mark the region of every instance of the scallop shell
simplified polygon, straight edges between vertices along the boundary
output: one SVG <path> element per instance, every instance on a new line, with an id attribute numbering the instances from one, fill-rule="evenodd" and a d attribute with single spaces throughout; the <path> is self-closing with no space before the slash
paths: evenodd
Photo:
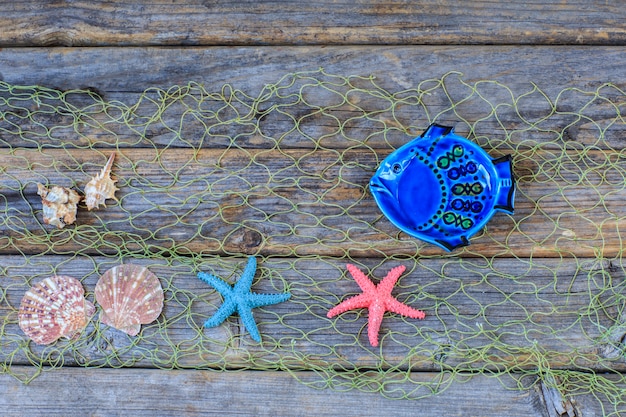
<path id="1" fill-rule="evenodd" d="M 75 278 L 67 276 L 53 276 L 45 279 L 28 290 L 22 299 L 18 314 L 19 325 L 26 335 L 36 343 L 44 345 L 49 344 L 62 337 L 75 339 L 86 326 L 90 317 L 96 312 L 93 304 L 84 298 L 84 290 L 80 281 Z"/>
<path id="2" fill-rule="evenodd" d="M 66 225 L 74 223 L 76 218 L 77 205 L 81 198 L 76 191 L 64 187 L 54 186 L 49 189 L 42 184 L 38 183 L 38 195 L 42 196 L 43 214 L 43 220 L 45 224 L 56 225 L 60 230 Z"/>
<path id="3" fill-rule="evenodd" d="M 106 199 L 114 199 L 118 201 L 114 194 L 119 189 L 114 186 L 117 181 L 111 179 L 110 175 L 115 153 L 112 153 L 105 166 L 98 175 L 97 175 L 90 180 L 85 187 L 85 200 L 88 210 L 92 210 L 94 208 L 98 208 L 100 204 L 106 207 L 105 202 Z"/>
<path id="4" fill-rule="evenodd" d="M 164 297 L 162 288 L 158 278 L 146 268 L 137 265 L 127 264 L 115 267 L 105 272 L 96 284 L 95 293 L 96 300 L 102 307 L 100 318 L 101 322 L 134 336 L 139 333 L 141 324 L 147 324 L 157 319 L 162 310 Z"/>

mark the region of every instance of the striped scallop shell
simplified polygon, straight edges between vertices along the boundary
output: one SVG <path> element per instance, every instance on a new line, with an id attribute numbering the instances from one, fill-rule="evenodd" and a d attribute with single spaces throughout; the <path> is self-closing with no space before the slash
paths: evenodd
<path id="1" fill-rule="evenodd" d="M 76 338 L 86 326 L 90 317 L 96 312 L 93 304 L 84 298 L 84 290 L 80 281 L 75 278 L 67 276 L 53 276 L 45 279 L 28 290 L 22 299 L 18 314 L 19 325 L 26 335 L 38 344 L 49 344 L 62 337 L 71 338 Z"/>
<path id="2" fill-rule="evenodd" d="M 164 297 L 162 288 L 158 278 L 146 268 L 135 265 L 127 264 L 114 267 L 103 274 L 96 285 L 95 292 L 96 299 L 103 309 L 100 316 L 101 322 L 134 336 L 139 333 L 141 324 L 147 324 L 157 319 L 162 310 Z"/>

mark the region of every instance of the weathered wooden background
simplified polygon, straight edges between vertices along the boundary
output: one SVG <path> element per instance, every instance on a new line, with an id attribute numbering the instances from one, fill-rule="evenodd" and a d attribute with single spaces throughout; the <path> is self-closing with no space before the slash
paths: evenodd
<path id="1" fill-rule="evenodd" d="M 252 94 L 289 72 L 315 70 L 320 67 L 333 74 L 374 74 L 380 85 L 393 91 L 407 88 L 424 79 L 438 78 L 450 71 L 462 71 L 464 81 L 492 79 L 521 94 L 533 83 L 550 95 L 570 86 L 590 91 L 609 82 L 626 89 L 626 7 L 622 1 L 415 1 L 195 1 L 0 1 L 0 80 L 11 84 L 44 86 L 62 89 L 91 88 L 109 100 L 131 103 L 146 89 L 195 82 L 213 86 L 229 83 Z M 289 373 L 248 371 L 233 373 L 151 369 L 148 363 L 121 369 L 85 369 L 68 364 L 63 369 L 45 373 L 26 386 L 7 375 L 0 375 L 2 416 L 41 415 L 225 415 L 419 415 L 544 416 L 567 415 L 542 382 L 525 391 L 507 389 L 506 384 L 483 375 L 453 382 L 443 393 L 418 401 L 387 399 L 378 394 L 358 391 L 315 390 L 298 383 Z M 625 228 L 623 214 L 611 222 L 596 225 L 563 219 L 562 230 L 580 232 L 581 240 L 572 239 L 555 251 L 556 234 L 532 248 L 522 239 L 506 242 L 516 258 L 532 258 L 538 267 L 531 272 L 540 287 L 553 279 L 552 270 L 563 267 L 564 248 L 579 260 L 618 257 L 624 249 L 618 230 Z M 293 256 L 295 250 L 332 256 L 352 251 L 366 263 L 382 254 L 411 254 L 416 245 L 381 234 L 362 234 L 363 248 L 377 246 L 376 254 L 345 243 L 322 247 L 306 239 L 262 240 L 230 226 L 213 233 L 234 236 L 225 246 L 213 248 L 200 238 L 186 242 L 189 249 Z M 490 237 L 472 240 L 472 251 L 494 257 L 503 249 L 493 242 L 509 234 L 504 216 L 490 228 Z M 6 268 L 13 264 L 16 244 L 21 253 L 37 253 L 41 248 L 5 229 L 0 243 L 10 235 L 13 245 L 0 244 L 0 262 Z M 553 191 L 548 184 L 524 184 L 516 216 L 531 216 L 533 208 L 527 203 Z M 602 416 L 601 404 L 589 396 L 573 396 L 577 416 Z M 0 167 L 18 155 L 33 164 L 29 150 L 34 144 L 0 136 L 19 150 L 10 155 L 0 150 Z M 568 346 L 555 345 L 555 368 L 574 366 L 567 356 L 582 337 L 574 332 Z M 0 189 L 9 188 L 10 176 L 33 176 L 25 161 L 24 167 L 13 167 L 0 175 Z M 190 160 L 190 149 L 168 149 L 161 157 L 171 165 Z M 120 178 L 130 161 L 142 160 L 142 148 L 120 150 Z M 202 149 L 204 158 L 222 156 L 236 165 L 240 159 L 237 150 Z M 623 149 L 624 125 L 606 134 L 612 150 Z M 67 153 L 50 149 L 36 157 L 60 161 Z M 57 171 L 42 160 L 38 176 L 53 178 Z M 553 227 L 538 220 L 525 223 L 530 233 Z M 12 365 L 28 374 L 29 358 L 12 358 Z M 613 212 L 624 211 L 622 198 L 605 199 Z M 516 263 L 502 257 L 497 267 L 513 274 Z M 378 210 L 370 201 L 363 208 L 365 218 L 377 218 Z M 265 153 L 262 145 L 251 143 L 252 152 L 270 161 L 274 155 Z M 433 379 L 432 368 L 415 371 L 413 379 Z M 582 203 L 598 197 L 581 188 L 575 198 Z M 288 151 L 296 158 L 309 151 L 296 142 Z M 522 173 L 533 169 L 532 161 L 520 161 L 516 168 Z M 77 150 L 82 161 L 96 160 L 93 152 Z M 323 168 L 325 151 L 320 151 L 311 165 Z M 609 178 L 600 192 L 611 195 L 614 180 Z M 421 253 L 434 256 L 441 251 L 425 244 Z M 424 261 L 431 268 L 439 268 L 437 257 Z M 14 301 L 22 295 L 8 290 L 5 297 Z M 351 190 L 337 190 L 338 196 L 348 200 Z M 304 371 L 293 371 L 302 381 L 311 377 Z M 322 135 L 329 127 L 321 125 L 311 128 Z M 557 204 L 550 208 L 556 214 L 568 209 Z M 574 305 L 586 301 L 573 296 L 567 301 Z M 579 130 L 575 138 L 584 142 L 587 133 Z M 615 361 L 615 369 L 626 370 L 624 361 Z M 602 157 L 604 150 L 596 146 L 590 152 Z M 602 108 L 590 117 L 603 118 Z M 592 354 L 585 366 L 594 369 Z M 69 244 L 61 248 L 66 252 L 76 249 Z M 286 314 L 288 303 L 276 308 Z M 390 358 L 402 352 L 384 351 Z M 56 255 L 61 264 L 69 255 Z M 176 329 L 184 339 L 185 326 Z M 244 175 L 260 175 L 251 168 Z M 345 293 L 353 287 L 346 280 Z M 245 361 L 245 354 L 232 359 Z M 345 158 L 358 157 L 346 151 Z M 593 211 L 586 218 L 594 222 Z M 246 347 L 254 355 L 254 345 Z"/>

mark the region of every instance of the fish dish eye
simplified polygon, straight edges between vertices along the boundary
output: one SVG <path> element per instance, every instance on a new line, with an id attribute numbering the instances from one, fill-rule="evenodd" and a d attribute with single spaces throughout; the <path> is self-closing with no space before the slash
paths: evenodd
<path id="1" fill-rule="evenodd" d="M 402 168 L 400 164 L 397 163 L 392 166 L 392 172 L 396 174 L 400 172 Z"/>

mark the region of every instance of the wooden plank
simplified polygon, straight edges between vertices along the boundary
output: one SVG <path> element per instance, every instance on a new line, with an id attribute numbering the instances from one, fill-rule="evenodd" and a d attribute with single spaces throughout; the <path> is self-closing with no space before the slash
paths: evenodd
<path id="1" fill-rule="evenodd" d="M 455 126 L 458 132 L 504 152 L 533 147 L 556 149 L 623 149 L 626 127 L 620 109 L 624 102 L 626 72 L 622 48 L 548 47 L 368 47 L 193 48 L 185 49 L 139 48 L 5 49 L 0 52 L 0 78 L 10 85 L 0 88 L 0 112 L 0 145 L 29 148 L 71 141 L 73 146 L 224 147 L 265 148 L 280 147 L 344 149 L 362 143 L 374 148 L 396 147 L 422 132 L 432 121 Z M 16 87 L 35 84 L 63 91 Z M 78 88 L 91 89 L 90 93 L 70 92 Z M 322 63 L 325 72 L 316 71 Z"/>
<path id="2" fill-rule="evenodd" d="M 0 357 L 7 372 L 20 365 L 34 365 L 33 374 L 41 366 L 140 367 L 227 369 L 309 369 L 324 375 L 336 369 L 363 369 L 354 372 L 355 378 L 372 370 L 406 372 L 447 370 L 464 371 L 523 369 L 536 374 L 537 368 L 594 370 L 600 372 L 626 369 L 622 353 L 625 329 L 620 294 L 626 284 L 623 265 L 616 261 L 553 259 L 429 259 L 386 261 L 367 259 L 349 261 L 330 258 L 261 258 L 253 289 L 261 293 L 290 291 L 293 297 L 287 302 L 254 310 L 263 340 L 261 344 L 251 340 L 236 315 L 217 328 L 203 329 L 201 324 L 221 306 L 221 296 L 195 276 L 197 271 L 213 273 L 231 282 L 236 281 L 245 263 L 245 258 L 208 258 L 144 259 L 126 257 L 124 261 L 145 265 L 160 278 L 166 292 L 164 312 L 156 323 L 144 326 L 139 337 L 131 337 L 100 324 L 97 315 L 77 342 L 60 341 L 49 347 L 28 344 L 17 324 L 17 311 L 21 299 L 29 286 L 54 273 L 81 277 L 90 300 L 99 274 L 122 261 L 115 258 L 70 256 L 2 256 L 0 319 L 2 331 Z M 393 293 L 399 300 L 427 312 L 424 320 L 407 319 L 394 314 L 386 314 L 380 332 L 380 348 L 370 347 L 367 337 L 365 311 L 345 313 L 334 319 L 326 318 L 327 311 L 344 299 L 359 292 L 356 283 L 346 272 L 345 262 L 354 262 L 375 280 L 381 280 L 392 266 L 407 266 Z"/>
<path id="3" fill-rule="evenodd" d="M 141 48 L 3 48 L 0 54 L 1 79 L 10 84 L 39 85 L 67 90 L 90 87 L 102 93 L 107 100 L 107 93 L 139 93 L 150 87 L 168 88 L 173 85 L 187 85 L 190 81 L 205 85 L 209 91 L 221 91 L 222 84 L 228 83 L 252 96 L 257 96 L 265 84 L 278 82 L 285 74 L 301 71 L 316 71 L 322 66 L 327 74 L 375 76 L 377 85 L 396 91 L 415 88 L 424 80 L 438 78 L 452 71 L 463 72 L 463 80 L 470 83 L 482 80 L 494 80 L 507 86 L 517 95 L 531 91 L 533 82 L 550 96 L 568 86 L 594 90 L 609 81 L 623 86 L 623 48 L 598 46 L 453 46 L 368 46 L 237 47 Z M 497 95 L 497 87 L 488 92 Z"/>
<path id="4" fill-rule="evenodd" d="M 89 415 L 108 416 L 152 416 L 155 412 L 185 416 L 209 416 L 234 415 L 276 416 L 281 415 L 299 416 L 312 415 L 333 417 L 339 415 L 384 416 L 405 416 L 409 410 L 419 408 L 420 416 L 460 415 L 503 416 L 536 416 L 549 417 L 567 415 L 597 416 L 623 412 L 623 404 L 618 395 L 590 391 L 584 387 L 578 387 L 575 391 L 562 393 L 549 389 L 546 384 L 516 375 L 496 378 L 483 376 L 458 374 L 458 379 L 436 373 L 418 373 L 412 375 L 411 381 L 399 381 L 393 384 L 398 389 L 403 388 L 419 399 L 404 399 L 386 398 L 376 392 L 365 392 L 336 386 L 332 389 L 314 389 L 306 385 L 312 381 L 310 373 L 253 372 L 221 373 L 202 371 L 169 371 L 140 369 L 124 370 L 102 369 L 88 370 L 67 368 L 42 375 L 28 385 L 19 384 L 8 376 L 0 376 L 0 386 L 5 394 L 0 400 L 5 416 L 61 416 L 68 417 Z M 624 388 L 623 380 L 617 374 L 600 377 L 619 390 Z M 521 380 L 521 388 L 516 380 Z"/>
<path id="5" fill-rule="evenodd" d="M 311 377 L 305 372 L 298 372 L 291 375 L 279 372 L 253 372 L 221 373 L 197 371 L 168 371 L 137 369 L 129 370 L 103 370 L 64 369 L 44 374 L 28 385 L 18 384 L 12 377 L 0 376 L 0 386 L 3 392 L 0 401 L 4 416 L 60 416 L 69 417 L 90 415 L 105 416 L 153 416 L 157 414 L 192 417 L 197 416 L 248 415 L 261 416 L 306 416 L 310 415 L 334 417 L 338 415 L 383 416 L 405 416 L 409 411 L 419 407 L 419 415 L 425 417 L 445 415 L 479 415 L 489 417 L 509 416 L 513 417 L 542 416 L 549 417 L 541 392 L 533 386 L 523 390 L 512 390 L 513 383 L 506 378 L 501 382 L 494 378 L 474 377 L 470 379 L 471 387 L 461 381 L 449 381 L 445 376 L 442 384 L 439 374 L 414 374 L 414 382 L 425 385 L 415 394 L 428 396 L 418 401 L 391 399 L 376 393 L 347 390 L 314 389 L 297 382 L 294 378 L 305 382 Z M 601 403 L 588 395 L 577 397 L 581 407 L 588 412 L 600 409 Z M 431 388 L 442 393 L 435 396 L 427 391 Z M 410 387 L 411 382 L 404 382 L 403 386 Z"/>
<path id="6" fill-rule="evenodd" d="M 100 170 L 108 157 L 107 151 L 74 149 L 16 150 L 9 155 L 0 155 L 0 166 L 4 167 L 0 182 L 4 200 L 4 219 L 0 224 L 0 252 L 5 254 L 55 252 L 118 253 L 120 247 L 140 253 L 163 250 L 180 254 L 222 254 L 253 253 L 307 256 L 313 255 L 374 257 L 400 255 L 443 255 L 443 250 L 402 233 L 382 216 L 367 187 L 370 178 L 380 161 L 389 151 L 378 152 L 369 148 L 356 148 L 346 151 L 203 149 L 124 149 L 118 151 L 113 175 L 117 178 L 119 205 L 110 199 L 108 209 L 88 211 L 81 204 L 76 225 L 60 230 L 42 223 L 41 199 L 37 194 L 37 182 L 80 189 Z M 559 165 L 552 166 L 554 153 L 533 151 L 528 158 L 515 157 L 515 172 L 519 180 L 515 216 L 497 214 L 467 247 L 453 253 L 464 256 L 594 256 L 615 257 L 620 253 L 626 218 L 620 195 L 624 173 L 614 164 L 606 164 L 606 152 L 590 150 L 582 156 L 575 151 L 561 153 Z"/>
<path id="7" fill-rule="evenodd" d="M 315 1 L 303 3 L 298 1 L 195 1 L 173 2 L 144 0 L 130 3 L 77 1 L 71 3 L 31 0 L 18 2 L 3 1 L 0 25 L 3 29 L 0 39 L 0 46 L 11 46 L 200 45 L 362 44 L 608 44 L 617 45 L 626 43 L 625 14 L 622 4 L 595 0 L 528 2 L 477 1 L 471 2 L 430 0 L 415 2 L 392 0 L 382 3 L 372 0 L 355 2 Z"/>

